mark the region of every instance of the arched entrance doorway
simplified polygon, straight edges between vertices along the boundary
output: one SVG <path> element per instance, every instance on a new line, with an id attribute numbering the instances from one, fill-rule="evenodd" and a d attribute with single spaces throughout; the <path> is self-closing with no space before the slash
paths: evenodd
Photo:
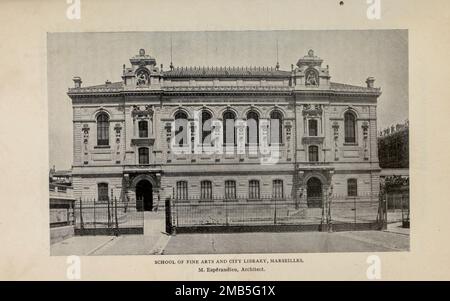
<path id="1" fill-rule="evenodd" d="M 153 196 L 152 185 L 149 181 L 144 179 L 144 180 L 139 181 L 136 185 L 136 207 L 137 211 L 152 211 L 153 207 Z"/>
<path id="2" fill-rule="evenodd" d="M 318 178 L 314 177 L 311 177 L 307 182 L 307 204 L 308 208 L 322 208 L 322 183 Z"/>

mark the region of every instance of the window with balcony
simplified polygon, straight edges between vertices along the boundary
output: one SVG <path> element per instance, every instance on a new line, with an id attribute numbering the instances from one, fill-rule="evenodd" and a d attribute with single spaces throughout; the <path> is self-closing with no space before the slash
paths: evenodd
<path id="1" fill-rule="evenodd" d="M 318 121 L 315 119 L 310 119 L 308 122 L 309 137 L 310 136 L 318 136 Z"/>
<path id="2" fill-rule="evenodd" d="M 147 138 L 148 136 L 148 121 L 141 120 L 138 124 L 139 132 L 139 137 L 142 138 Z"/>

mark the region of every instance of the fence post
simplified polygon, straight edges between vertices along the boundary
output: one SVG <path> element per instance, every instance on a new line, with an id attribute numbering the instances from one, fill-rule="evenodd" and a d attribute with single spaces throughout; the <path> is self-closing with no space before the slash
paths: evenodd
<path id="1" fill-rule="evenodd" d="M 75 213 L 76 207 L 76 202 L 77 201 L 73 202 L 71 206 L 72 212 L 73 215 L 71 219 L 72 225 L 74 225 L 75 228 L 76 226 L 76 211 Z"/>
<path id="2" fill-rule="evenodd" d="M 356 197 L 352 197 L 354 198 L 354 230 L 356 230 L 357 218 L 357 206 Z"/>
<path id="3" fill-rule="evenodd" d="M 84 229 L 84 225 L 82 213 L 82 200 L 80 196 L 80 235 L 83 235 Z"/>
<path id="4" fill-rule="evenodd" d="M 107 220 L 107 224 L 109 230 L 111 226 L 111 221 L 110 204 L 110 198 L 107 198 L 107 215 L 108 213 Z M 112 200 L 113 191 L 111 188 L 111 198 Z"/>
<path id="5" fill-rule="evenodd" d="M 324 231 L 325 215 L 325 210 L 326 202 L 325 200 L 324 202 L 324 197 L 322 197 L 322 212 L 321 217 L 320 230 L 318 231 Z M 325 195 L 325 199 L 326 201 L 326 196 Z M 315 202 L 314 200 L 313 205 Z M 323 192 L 322 195 L 324 195 Z"/>
<path id="6" fill-rule="evenodd" d="M 117 211 L 117 197 L 114 197 L 114 206 L 115 222 L 115 235 L 118 236 L 119 236 L 120 233 L 119 232 L 118 220 Z"/>
<path id="7" fill-rule="evenodd" d="M 172 215 L 171 201 L 170 197 L 169 197 L 165 199 L 165 209 L 166 227 L 166 233 L 168 233 L 170 235 L 174 234 L 173 233 L 173 232 Z"/>
<path id="8" fill-rule="evenodd" d="M 328 228 L 328 232 L 333 232 L 333 228 L 331 214 L 331 207 L 332 197 L 330 193 L 328 200 L 328 209 L 327 220 Z"/>
<path id="9" fill-rule="evenodd" d="M 275 196 L 274 201 L 274 224 L 277 224 L 277 199 Z"/>
<path id="10" fill-rule="evenodd" d="M 93 209 L 93 218 L 94 220 L 93 219 L 94 227 L 94 235 L 96 235 L 96 206 L 95 199 L 96 198 L 92 199 Z"/>
<path id="11" fill-rule="evenodd" d="M 387 193 L 386 195 L 386 200 L 385 198 L 384 202 L 383 211 L 384 209 L 383 216 L 383 223 L 382 227 L 384 227 L 381 229 L 385 230 L 387 229 L 388 217 L 388 208 Z"/>
<path id="12" fill-rule="evenodd" d="M 229 202 L 225 199 L 224 198 L 225 203 L 225 207 L 226 221 L 226 226 L 230 225 L 229 224 L 228 217 L 228 206 L 227 202 Z"/>
<path id="13" fill-rule="evenodd" d="M 388 195 L 389 194 L 381 192 L 379 197 L 379 201 L 380 221 L 380 230 L 386 230 L 387 228 L 387 220 L 388 200 L 387 201 Z"/>

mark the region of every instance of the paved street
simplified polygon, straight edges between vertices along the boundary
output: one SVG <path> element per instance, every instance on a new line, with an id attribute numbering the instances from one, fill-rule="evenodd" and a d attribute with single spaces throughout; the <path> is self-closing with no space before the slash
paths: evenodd
<path id="1" fill-rule="evenodd" d="M 337 232 L 333 233 L 321 232 L 259 233 L 203 234 L 184 234 L 171 237 L 166 247 L 162 254 L 213 254 L 236 253 L 303 253 L 326 252 L 365 252 L 400 251 L 409 249 L 409 236 L 402 234 L 378 231 L 355 231 L 353 232 Z"/>
<path id="2" fill-rule="evenodd" d="M 303 253 L 326 252 L 362 252 L 405 251 L 409 250 L 409 231 L 405 229 L 396 229 L 399 225 L 391 225 L 387 231 L 354 231 L 329 233 L 325 232 L 296 232 L 274 233 L 238 233 L 216 234 L 180 234 L 173 236 L 169 236 L 161 232 L 142 235 L 124 235 L 119 237 L 99 236 L 74 237 L 51 246 L 52 255 L 137 255 L 160 254 L 213 254 L 236 253 Z"/>

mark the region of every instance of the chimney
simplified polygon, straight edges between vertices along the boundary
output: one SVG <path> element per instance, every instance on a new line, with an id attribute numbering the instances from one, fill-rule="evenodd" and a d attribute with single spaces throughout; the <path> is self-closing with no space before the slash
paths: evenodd
<path id="1" fill-rule="evenodd" d="M 76 76 L 77 77 L 73 77 L 74 85 L 75 88 L 81 88 L 82 81 L 80 77 Z"/>
<path id="2" fill-rule="evenodd" d="M 111 81 L 107 80 L 105 82 L 106 85 L 110 85 L 111 83 Z"/>
<path id="3" fill-rule="evenodd" d="M 368 77 L 366 80 L 367 87 L 370 88 L 374 88 L 374 86 L 375 78 L 373 77 Z"/>

